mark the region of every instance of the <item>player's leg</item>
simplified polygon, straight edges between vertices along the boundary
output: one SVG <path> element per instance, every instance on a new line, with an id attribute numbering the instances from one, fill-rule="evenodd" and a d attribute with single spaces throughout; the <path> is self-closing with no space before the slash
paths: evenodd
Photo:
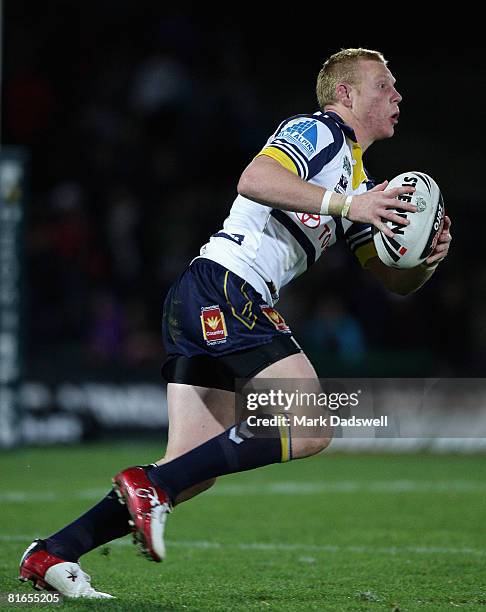
<path id="1" fill-rule="evenodd" d="M 28 548 L 21 559 L 20 576 L 23 581 L 31 580 L 37 588 L 55 587 L 67 597 L 108 597 L 108 595 L 94 590 L 91 586 L 89 580 L 78 564 L 79 558 L 102 544 L 127 535 L 132 530 L 129 524 L 130 516 L 125 505 L 120 504 L 115 492 L 111 491 L 103 499 L 76 520 L 44 540 L 37 540 Z M 233 423 L 234 394 L 227 391 L 171 384 L 168 388 L 169 416 L 169 438 L 165 456 L 157 464 L 172 460 L 218 435 Z M 183 493 L 176 501 L 179 503 L 209 488 L 215 480 L 209 480 L 198 484 Z M 68 576 L 77 576 L 74 581 Z"/>
<path id="2" fill-rule="evenodd" d="M 127 504 L 134 523 L 136 536 L 143 552 L 152 560 L 159 561 L 165 556 L 163 536 L 167 514 L 174 500 L 182 501 L 205 489 L 212 480 L 219 476 L 253 469 L 267 465 L 305 457 L 317 453 L 327 446 L 331 438 L 329 430 L 321 428 L 311 437 L 303 435 L 293 437 L 295 428 L 281 428 L 277 425 L 263 428 L 251 426 L 248 421 L 234 423 L 236 416 L 229 396 L 227 396 L 231 417 L 223 416 L 216 423 L 200 425 L 196 423 L 194 431 L 190 426 L 191 440 L 209 438 L 204 442 L 172 460 L 174 445 L 170 449 L 168 459 L 151 468 L 128 468 L 115 476 L 114 482 L 121 499 Z M 315 371 L 305 355 L 299 350 L 258 371 L 258 378 L 289 379 L 294 388 L 297 381 L 307 379 L 306 388 L 320 389 L 319 382 Z M 218 397 L 218 390 L 195 388 L 188 385 L 172 385 L 169 406 L 181 406 L 183 410 L 191 410 L 186 405 L 191 401 L 197 403 L 212 395 Z M 178 438 L 179 430 L 173 438 L 177 452 L 187 447 L 183 440 L 185 427 L 182 420 L 180 432 L 182 437 Z M 244 353 L 250 362 L 254 353 L 262 352 L 260 347 Z M 233 425 L 213 437 L 208 436 L 222 429 L 224 421 Z M 133 491 L 144 492 L 133 495 Z"/>
<path id="3" fill-rule="evenodd" d="M 164 309 L 164 342 L 169 357 L 164 367 L 164 377 L 172 383 L 169 409 L 173 416 L 172 405 L 181 407 L 190 413 L 192 408 L 188 403 L 202 399 L 194 396 L 194 387 L 207 387 L 209 395 L 219 389 L 234 389 L 235 379 L 250 379 L 271 365 L 289 357 L 280 370 L 274 368 L 267 373 L 276 377 L 309 378 L 317 380 L 315 372 L 305 358 L 282 317 L 244 280 L 218 264 L 198 258 L 169 290 Z M 175 502 L 188 498 L 200 489 L 191 489 L 222 475 L 252 469 L 292 458 L 287 432 L 277 426 L 263 432 L 253 429 L 247 421 L 239 421 L 231 408 L 232 425 L 196 447 L 175 458 L 151 468 L 133 467 L 121 471 L 114 478 L 115 488 L 122 502 L 127 504 L 135 532 L 143 551 L 158 562 L 164 556 L 163 533 L 167 513 Z M 297 444 L 295 457 L 306 456 L 323 448 L 328 443 L 325 435 Z M 178 448 L 184 447 L 183 439 L 179 437 Z M 181 423 L 180 436 L 186 434 Z M 198 427 L 198 435 L 205 431 Z"/>
<path id="4" fill-rule="evenodd" d="M 75 563 L 81 555 L 113 539 L 121 537 L 133 530 L 129 522 L 137 519 L 131 517 L 125 505 L 120 504 L 115 493 L 111 490 L 106 497 L 80 517 L 45 540 L 35 542 L 21 558 L 21 578 L 35 580 L 41 584 L 44 579 L 48 564 L 59 564 L 59 560 Z M 221 390 L 210 394 L 205 389 L 199 393 L 186 387 L 179 389 L 170 403 L 171 433 L 167 458 L 173 458 L 202 443 L 208 438 L 218 435 L 229 423 L 218 424 L 222 410 L 226 412 L 225 407 L 229 400 Z M 170 291 L 167 302 L 168 319 L 172 322 L 184 317 L 185 307 L 174 317 L 174 308 L 194 299 L 190 275 L 186 274 L 186 282 L 180 286 L 180 291 Z M 136 493 L 141 499 L 145 498 L 150 505 L 150 496 L 152 492 L 148 483 L 149 489 L 143 486 L 137 487 Z M 187 498 L 207 488 L 211 483 L 207 482 L 203 484 L 197 483 L 196 488 L 183 494 Z M 197 313 L 192 325 L 200 333 L 201 326 Z M 166 333 L 166 344 L 170 349 L 172 334 Z M 207 286 L 207 279 L 202 278 L 201 287 Z M 163 527 L 164 516 L 158 523 Z M 214 409 L 208 411 L 207 406 Z"/>
<path id="5" fill-rule="evenodd" d="M 55 590 L 68 598 L 112 598 L 112 595 L 95 590 L 91 585 L 90 576 L 84 572 L 78 563 L 68 561 L 49 552 L 43 540 L 35 540 L 25 551 L 20 561 L 19 579 L 24 582 L 31 581 L 36 590 Z"/>
<path id="6" fill-rule="evenodd" d="M 168 444 L 164 457 L 154 463 L 161 465 L 173 460 L 221 433 L 234 424 L 234 393 L 226 390 L 216 389 L 210 389 L 203 387 L 173 383 L 169 383 L 167 389 L 167 395 L 169 419 Z M 214 478 L 203 481 L 184 491 L 174 501 L 174 505 L 181 503 L 206 490 L 213 485 L 216 479 Z"/>
<path id="7" fill-rule="evenodd" d="M 281 461 L 282 457 L 280 433 L 278 427 L 272 428 L 267 437 L 258 436 L 250 427 L 247 433 L 242 435 L 235 412 L 233 394 L 227 393 L 214 389 L 204 389 L 188 385 L 172 384 L 170 388 L 169 409 L 177 418 L 177 407 L 181 409 L 180 427 L 171 434 L 167 455 L 155 468 L 136 468 L 141 472 L 146 472 L 148 477 L 145 489 L 150 490 L 150 482 L 165 492 L 169 501 L 173 504 L 180 494 L 200 483 L 205 483 L 221 475 L 242 471 Z M 284 378 L 291 374 L 293 379 L 300 378 L 317 378 L 314 370 L 302 353 L 289 356 L 282 360 L 280 368 L 275 364 L 267 370 L 275 378 Z M 222 395 L 228 399 L 227 405 L 219 413 L 219 420 L 203 418 L 193 419 L 191 415 L 193 406 L 196 406 L 196 414 L 202 415 L 201 409 L 205 404 L 211 396 L 217 397 Z M 316 442 L 312 440 L 306 445 L 302 443 L 297 449 L 296 458 L 309 455 L 325 446 L 327 439 L 322 438 L 319 449 L 315 448 Z M 124 489 L 128 487 L 126 482 L 116 480 L 121 473 L 115 477 L 115 485 Z M 260 376 L 265 376 L 267 369 L 263 369 Z M 195 447 L 195 440 L 204 441 Z M 190 443 L 184 439 L 188 432 Z M 242 444 L 241 436 L 245 438 L 246 443 Z M 136 486 L 141 487 L 141 479 Z M 130 488 L 134 489 L 135 485 L 131 483 Z"/>
<path id="8" fill-rule="evenodd" d="M 305 391 L 319 393 L 321 389 L 317 373 L 305 354 L 301 352 L 287 357 L 272 364 L 258 373 L 254 378 L 269 379 L 282 379 L 283 384 L 287 383 L 292 393 L 299 381 L 305 380 Z M 308 457 L 322 451 L 330 444 L 332 437 L 332 430 L 327 427 L 318 427 L 305 429 L 291 424 L 289 432 L 291 439 L 292 459 Z M 292 413 L 296 416 L 302 416 L 305 412 L 304 408 L 293 407 Z"/>
<path id="9" fill-rule="evenodd" d="M 164 457 L 155 462 L 156 465 L 161 465 L 177 458 L 230 428 L 236 422 L 234 393 L 225 390 L 173 383 L 168 383 L 167 395 L 169 418 L 168 443 Z M 317 375 L 310 361 L 304 353 L 298 353 L 281 359 L 260 371 L 254 378 L 287 379 L 317 379 Z M 329 442 L 329 438 L 324 434 L 322 438 L 308 438 L 296 440 L 293 445 L 293 458 L 305 457 L 325 448 Z M 179 494 L 173 505 L 181 503 L 206 490 L 215 483 L 215 478 L 199 483 Z"/>
<path id="10" fill-rule="evenodd" d="M 89 577 L 80 567 L 78 561 L 80 556 L 107 542 L 127 535 L 131 530 L 128 522 L 130 517 L 125 507 L 120 504 L 115 493 L 112 489 L 103 499 L 77 519 L 59 531 L 46 538 L 34 541 L 23 554 L 20 563 L 19 578 L 23 581 L 31 581 L 37 589 L 54 588 L 67 597 L 84 597 L 95 598 L 112 596 L 95 591 L 91 586 Z"/>

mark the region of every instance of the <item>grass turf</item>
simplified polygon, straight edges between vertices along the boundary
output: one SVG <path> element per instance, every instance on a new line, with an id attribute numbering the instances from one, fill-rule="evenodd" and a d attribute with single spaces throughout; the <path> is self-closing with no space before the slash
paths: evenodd
<path id="1" fill-rule="evenodd" d="M 168 560 L 157 565 L 137 556 L 129 537 L 83 556 L 82 567 L 92 576 L 94 586 L 116 596 L 115 601 L 69 600 L 60 607 L 41 605 L 42 610 L 76 609 L 149 611 L 154 610 L 428 610 L 486 610 L 485 564 L 486 560 L 485 500 L 486 488 L 486 461 L 484 456 L 382 455 L 349 456 L 326 454 L 313 458 L 226 477 L 211 491 L 177 508 L 167 524 Z M 23 449 L 1 454 L 0 592 L 36 593 L 17 579 L 17 562 L 26 545 L 35 537 L 46 536 L 73 519 L 100 498 L 109 486 L 110 478 L 119 468 L 156 459 L 161 453 L 153 443 L 127 444 L 98 444 L 71 448 Z"/>

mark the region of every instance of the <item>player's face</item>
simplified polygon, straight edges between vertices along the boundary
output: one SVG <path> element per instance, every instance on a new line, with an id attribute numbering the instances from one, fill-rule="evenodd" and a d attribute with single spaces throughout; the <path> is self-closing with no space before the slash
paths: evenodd
<path id="1" fill-rule="evenodd" d="M 365 130 L 372 141 L 391 137 L 394 133 L 394 127 L 398 123 L 399 111 L 398 106 L 402 99 L 395 87 L 395 79 L 387 67 L 379 62 L 365 60 L 360 62 L 359 72 L 361 78 L 353 92 L 353 112 L 361 127 Z"/>

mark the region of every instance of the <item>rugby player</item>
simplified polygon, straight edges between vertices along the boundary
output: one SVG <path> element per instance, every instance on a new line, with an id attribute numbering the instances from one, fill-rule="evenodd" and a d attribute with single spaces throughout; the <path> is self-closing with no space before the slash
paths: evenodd
<path id="1" fill-rule="evenodd" d="M 218 476 L 309 456 L 326 448 L 332 435 L 325 428 L 308 437 L 294 435 L 292 427 L 276 427 L 264 437 L 255 434 L 246 422 L 235 423 L 234 392 L 236 379 L 304 379 L 317 382 L 317 373 L 294 338 L 288 325 L 275 308 L 281 288 L 312 266 L 318 258 L 339 240 L 345 240 L 363 267 L 378 277 L 389 290 L 405 295 L 421 287 L 447 255 L 451 241 L 450 218 L 446 217 L 436 248 L 424 264 L 411 269 L 392 269 L 379 262 L 372 238 L 372 226 L 393 237 L 383 220 L 391 220 L 397 225 L 409 224 L 395 209 L 413 213 L 416 207 L 395 197 L 413 192 L 413 188 L 401 187 L 386 191 L 387 181 L 374 185 L 363 166 L 362 155 L 376 141 L 392 137 L 399 119 L 401 97 L 382 53 L 364 49 L 345 49 L 331 56 L 324 64 L 317 78 L 318 112 L 298 115 L 282 121 L 260 152 L 240 176 L 237 196 L 222 229 L 214 234 L 169 291 L 164 305 L 163 332 L 168 358 L 162 370 L 168 383 L 169 437 L 165 456 L 152 465 L 126 468 L 114 476 L 114 490 L 81 517 L 48 538 L 34 541 L 21 558 L 20 579 L 33 581 L 37 588 L 53 587 L 68 597 L 111 597 L 95 590 L 79 565 L 79 557 L 98 546 L 133 531 L 137 542 L 147 557 L 157 562 L 165 557 L 164 530 L 166 519 L 172 507 L 211 487 Z"/>

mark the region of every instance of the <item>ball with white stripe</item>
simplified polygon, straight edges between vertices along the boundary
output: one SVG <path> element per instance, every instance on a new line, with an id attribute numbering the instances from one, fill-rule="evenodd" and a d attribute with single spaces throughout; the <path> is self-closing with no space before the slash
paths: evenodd
<path id="1" fill-rule="evenodd" d="M 445 211 L 442 195 L 437 184 L 431 177 L 424 173 L 415 171 L 409 171 L 396 176 L 387 186 L 387 190 L 402 186 L 414 186 L 416 191 L 412 194 L 404 194 L 397 197 L 398 200 L 409 202 L 417 206 L 417 212 L 413 213 L 399 209 L 394 210 L 401 218 L 406 218 L 410 221 L 409 225 L 399 225 L 391 221 L 386 221 L 386 225 L 394 232 L 394 238 L 390 238 L 374 228 L 374 243 L 380 260 L 387 266 L 398 268 L 412 268 L 422 263 L 430 256 L 436 245 L 443 226 Z"/>

